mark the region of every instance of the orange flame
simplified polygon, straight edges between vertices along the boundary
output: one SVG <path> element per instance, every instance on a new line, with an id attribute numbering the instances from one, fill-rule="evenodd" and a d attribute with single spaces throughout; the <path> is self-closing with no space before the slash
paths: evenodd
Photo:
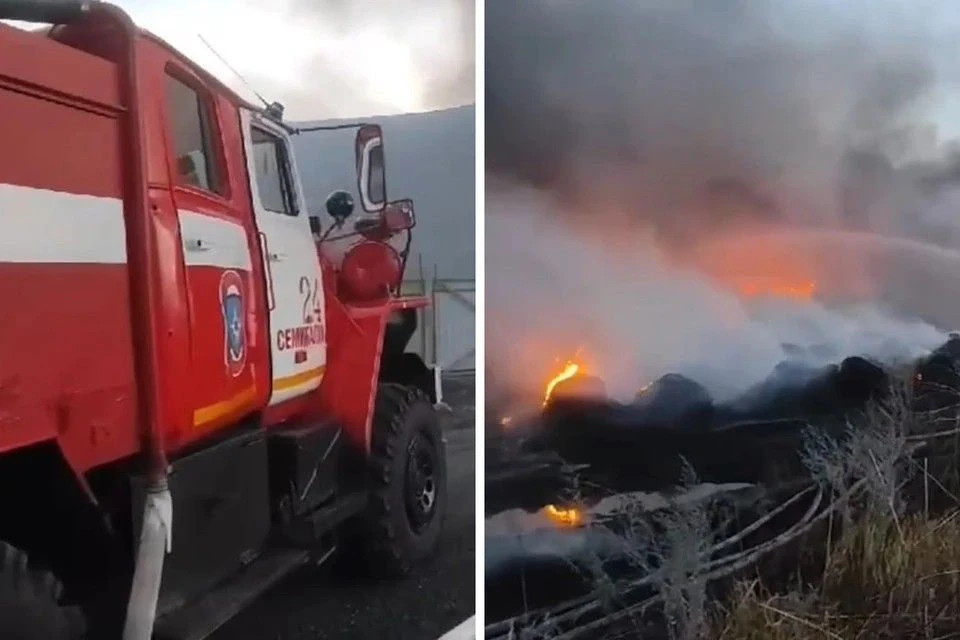
<path id="1" fill-rule="evenodd" d="M 584 521 L 583 513 L 579 510 L 575 508 L 559 508 L 554 505 L 548 505 L 543 508 L 543 512 L 554 525 L 564 528 L 573 528 L 583 525 Z"/>
<path id="2" fill-rule="evenodd" d="M 797 283 L 779 282 L 757 283 L 758 282 L 743 283 L 737 288 L 742 296 L 750 298 L 765 295 L 796 300 L 811 300 L 816 292 L 816 283 L 811 281 Z"/>
<path id="3" fill-rule="evenodd" d="M 545 407 L 548 402 L 554 389 L 558 384 L 575 376 L 580 370 L 580 365 L 572 361 L 568 361 L 561 372 L 550 380 L 546 386 L 543 404 Z"/>
<path id="4" fill-rule="evenodd" d="M 803 301 L 808 301 L 823 293 L 825 289 L 831 292 L 837 289 L 832 277 L 841 265 L 831 258 L 829 264 L 822 261 L 821 251 L 804 242 L 802 233 L 783 233 L 758 231 L 719 236 L 697 248 L 692 256 L 695 266 L 745 299 L 766 296 Z"/>

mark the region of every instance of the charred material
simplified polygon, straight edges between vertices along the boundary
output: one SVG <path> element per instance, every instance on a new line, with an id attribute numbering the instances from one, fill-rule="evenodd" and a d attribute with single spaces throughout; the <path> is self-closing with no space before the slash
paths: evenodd
<path id="1" fill-rule="evenodd" d="M 955 429 L 960 383 L 960 336 L 952 336 L 947 343 L 900 371 L 860 357 L 849 357 L 835 365 L 816 368 L 793 362 L 783 362 L 760 384 L 728 402 L 715 402 L 698 382 L 673 373 L 642 389 L 630 403 L 619 403 L 594 394 L 555 394 L 539 414 L 488 443 L 487 497 L 488 501 L 487 583 L 488 587 L 488 621 L 516 615 L 520 588 L 528 606 L 582 596 L 592 588 L 583 575 L 592 565 L 581 560 L 602 557 L 605 573 L 618 579 L 629 574 L 633 580 L 637 570 L 618 566 L 617 553 L 602 536 L 623 530 L 625 517 L 636 517 L 636 506 L 647 501 L 670 500 L 686 470 L 693 468 L 701 487 L 712 487 L 724 494 L 726 521 L 717 527 L 718 510 L 709 507 L 710 528 L 733 536 L 751 521 L 767 521 L 738 542 L 746 548 L 762 544 L 811 519 L 819 507 L 808 469 L 802 458 L 809 429 L 818 429 L 841 441 L 863 424 L 861 420 L 872 401 L 888 407 L 905 400 L 909 409 L 942 415 Z M 570 504 L 573 491 L 587 521 L 601 527 L 540 527 L 534 517 L 539 506 Z M 530 527 L 520 532 L 494 526 L 508 509 L 528 511 Z M 804 498 L 770 520 L 770 506 L 793 494 Z M 764 562 L 787 563 L 795 569 L 798 550 L 786 546 L 776 558 Z M 807 532 L 821 531 L 826 520 Z"/>
<path id="2" fill-rule="evenodd" d="M 914 375 L 913 389 L 914 395 L 914 409 L 918 411 L 934 411 L 944 407 L 951 407 L 957 404 L 960 387 L 960 334 L 951 334 L 950 340 L 919 362 Z"/>
<path id="3" fill-rule="evenodd" d="M 502 459 L 487 465 L 486 474 L 485 510 L 488 515 L 515 508 L 533 511 L 547 504 L 574 497 L 576 490 L 576 474 L 577 468 L 566 464 L 556 452 L 529 453 L 509 460 Z"/>
<path id="4" fill-rule="evenodd" d="M 551 619 L 562 625 L 575 621 L 578 627 L 602 618 L 607 610 L 602 607 L 583 612 L 564 622 L 561 603 L 583 603 L 591 600 L 598 578 L 611 580 L 626 588 L 618 594 L 618 606 L 642 601 L 656 594 L 656 584 L 650 579 L 664 561 L 657 539 L 668 535 L 666 528 L 678 525 L 670 516 L 670 508 L 679 505 L 689 512 L 701 512 L 705 524 L 714 534 L 714 541 L 698 551 L 704 553 L 704 561 L 719 561 L 724 554 L 748 549 L 788 530 L 796 524 L 811 507 L 815 494 L 809 491 L 783 509 L 772 511 L 769 506 L 796 492 L 796 486 L 784 486 L 775 491 L 748 485 L 699 485 L 656 494 L 617 496 L 632 507 L 619 513 L 605 508 L 592 519 L 596 525 L 574 530 L 546 530 L 527 533 L 525 541 L 496 530 L 492 536 L 488 524 L 486 585 L 488 594 L 485 605 L 488 639 L 510 638 L 508 630 L 496 622 L 512 618 L 534 618 L 549 611 L 541 621 L 549 625 Z M 764 517 L 768 520 L 763 527 L 747 532 L 743 527 Z M 726 582 L 710 583 L 712 595 L 719 598 Z M 743 536 L 735 547 L 719 543 L 739 533 Z M 785 575 L 795 579 L 797 563 L 793 563 Z M 631 547 L 625 554 L 624 543 Z"/>
<path id="5" fill-rule="evenodd" d="M 800 458 L 805 428 L 813 424 L 838 438 L 843 436 L 850 413 L 863 409 L 869 401 L 881 399 L 890 391 L 891 374 L 881 366 L 861 357 L 848 357 L 839 364 L 817 369 L 789 362 L 782 363 L 765 381 L 730 401 L 716 404 L 699 383 L 678 374 L 664 376 L 640 392 L 632 403 L 626 404 L 599 397 L 557 397 L 542 412 L 542 427 L 526 446 L 555 452 L 569 463 L 590 465 L 589 474 L 608 487 L 620 491 L 663 489 L 675 485 L 684 460 L 694 467 L 703 481 L 720 483 L 737 482 L 775 484 L 795 478 L 804 473 Z M 938 356 L 933 364 L 922 364 L 941 372 L 946 356 Z"/>

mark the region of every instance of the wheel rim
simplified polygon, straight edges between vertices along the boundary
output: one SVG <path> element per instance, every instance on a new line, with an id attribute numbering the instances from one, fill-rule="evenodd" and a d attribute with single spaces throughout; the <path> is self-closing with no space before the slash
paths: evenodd
<path id="1" fill-rule="evenodd" d="M 430 439 L 418 432 L 411 440 L 407 448 L 405 500 L 408 518 L 414 532 L 419 534 L 431 521 L 436 509 L 438 487 L 436 475 L 437 464 L 435 448 Z"/>

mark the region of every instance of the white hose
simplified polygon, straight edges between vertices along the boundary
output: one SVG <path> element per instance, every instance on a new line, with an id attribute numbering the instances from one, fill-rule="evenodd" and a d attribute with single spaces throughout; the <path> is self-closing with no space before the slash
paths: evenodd
<path id="1" fill-rule="evenodd" d="M 447 411 L 451 411 L 450 406 L 443 401 L 442 378 L 442 370 L 440 364 L 435 364 L 433 368 L 434 386 L 436 401 L 434 405 L 435 408 Z"/>
<path id="2" fill-rule="evenodd" d="M 123 640 L 150 640 L 152 636 L 165 556 L 172 548 L 172 499 L 169 488 L 165 485 L 148 490 L 144 507 L 143 520 L 132 586 L 129 598 L 124 630 Z"/>

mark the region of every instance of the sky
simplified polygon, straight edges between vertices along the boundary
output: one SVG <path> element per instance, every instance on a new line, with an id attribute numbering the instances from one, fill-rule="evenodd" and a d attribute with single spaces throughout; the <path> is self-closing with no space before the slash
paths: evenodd
<path id="1" fill-rule="evenodd" d="M 184 0 L 112 0 L 127 11 L 139 25 L 155 33 L 250 100 L 256 100 L 250 89 L 202 43 L 201 36 L 268 101 L 280 101 L 286 107 L 286 120 L 347 118 L 434 110 L 474 103 L 474 52 L 475 10 L 473 0 Z"/>
<path id="2" fill-rule="evenodd" d="M 289 119 L 335 118 L 426 111 L 475 102 L 474 80 L 475 0 L 201 0 L 117 0 L 140 24 L 157 33 L 249 98 L 250 90 L 200 41 L 199 33 L 262 95 L 285 103 Z M 826 4 L 869 28 L 881 29 L 909 14 L 926 13 L 931 30 L 920 37 L 943 41 L 931 43 L 942 54 L 939 72 L 947 90 L 935 108 L 943 135 L 960 135 L 960 98 L 955 90 L 960 81 L 956 36 L 960 28 L 960 4 L 944 0 L 893 0 L 878 4 L 870 0 L 826 0 Z M 816 11 L 810 11 L 811 21 L 817 21 Z"/>

